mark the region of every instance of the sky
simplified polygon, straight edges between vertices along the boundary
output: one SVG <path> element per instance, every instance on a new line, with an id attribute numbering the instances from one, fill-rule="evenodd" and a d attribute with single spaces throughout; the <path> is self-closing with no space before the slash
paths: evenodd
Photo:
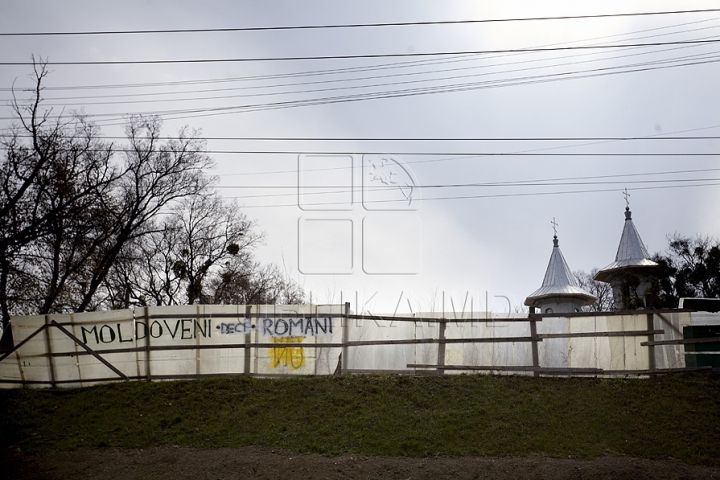
<path id="1" fill-rule="evenodd" d="M 650 253 L 666 250 L 668 234 L 720 236 L 720 88 L 720 4 L 712 1 L 595 2 L 553 1 L 374 1 L 356 2 L 132 1 L 122 2 L 5 0 L 0 5 L 0 125 L 8 126 L 13 87 L 18 98 L 27 98 L 31 56 L 49 61 L 44 104 L 65 115 L 77 109 L 92 117 L 107 138 L 123 136 L 123 122 L 131 114 L 160 114 L 168 136 L 185 126 L 201 130 L 215 164 L 219 190 L 265 233 L 265 243 L 255 252 L 261 262 L 276 263 L 318 303 L 350 302 L 354 312 L 405 313 L 434 310 L 520 312 L 525 298 L 540 286 L 552 251 L 553 220 L 564 256 L 572 270 L 600 269 L 614 260 L 624 221 L 626 190 L 636 226 Z M 705 12 L 661 13 L 713 9 Z"/>

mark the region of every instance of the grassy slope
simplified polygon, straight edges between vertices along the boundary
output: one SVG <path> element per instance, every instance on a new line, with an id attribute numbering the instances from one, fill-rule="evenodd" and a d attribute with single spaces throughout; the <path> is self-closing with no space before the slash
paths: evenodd
<path id="1" fill-rule="evenodd" d="M 648 380 L 565 379 L 463 375 L 431 377 L 373 375 L 287 379 L 238 378 L 151 383 L 133 382 L 73 390 L 0 390 L 0 447 L 18 448 L 30 452 L 106 446 L 133 448 L 172 445 L 207 448 L 258 445 L 279 447 L 294 452 L 315 452 L 325 454 L 355 453 L 369 455 L 488 455 L 497 456 L 537 454 L 588 457 L 609 453 L 655 458 L 672 457 L 691 463 L 720 465 L 720 378 L 708 376 L 669 376 Z"/>

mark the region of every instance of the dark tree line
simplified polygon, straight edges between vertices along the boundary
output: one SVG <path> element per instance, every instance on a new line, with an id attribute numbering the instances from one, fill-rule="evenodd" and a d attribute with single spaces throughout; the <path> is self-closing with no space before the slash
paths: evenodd
<path id="1" fill-rule="evenodd" d="M 82 114 L 58 115 L 42 107 L 43 83 L 48 73 L 43 63 L 35 64 L 34 87 L 29 99 L 13 101 L 15 121 L 0 135 L 0 314 L 4 328 L 12 315 L 75 312 L 140 305 L 164 305 L 205 303 L 291 303 L 303 301 L 304 292 L 275 266 L 262 266 L 253 259 L 253 248 L 263 237 L 235 204 L 226 203 L 212 188 L 216 179 L 206 173 L 214 165 L 198 132 L 184 127 L 175 137 L 161 136 L 162 123 L 158 117 L 132 116 L 126 121 L 126 144 L 117 145 L 103 140 L 98 127 Z"/>
<path id="2" fill-rule="evenodd" d="M 677 233 L 668 238 L 668 248 L 665 253 L 656 253 L 651 259 L 660 265 L 660 278 L 653 286 L 650 293 L 654 296 L 655 306 L 659 308 L 676 308 L 680 298 L 687 297 L 714 298 L 720 298 L 720 241 L 711 237 L 697 235 L 695 238 L 684 237 Z"/>

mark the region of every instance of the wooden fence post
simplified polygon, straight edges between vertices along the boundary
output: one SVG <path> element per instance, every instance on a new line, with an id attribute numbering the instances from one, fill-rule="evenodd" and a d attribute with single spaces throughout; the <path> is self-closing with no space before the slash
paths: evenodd
<path id="1" fill-rule="evenodd" d="M 151 328 L 149 318 L 149 307 L 144 305 L 144 318 L 146 326 L 145 348 L 146 358 L 146 373 L 147 381 L 150 382 L 151 380 L 151 360 L 150 355 L 151 353 L 150 346 Z"/>
<path id="2" fill-rule="evenodd" d="M 651 342 L 651 344 L 647 346 L 648 350 L 648 368 L 651 372 L 656 370 L 655 347 L 652 343 L 655 339 L 655 335 L 651 333 L 648 336 L 648 342 Z M 654 331 L 654 314 L 648 312 L 647 317 L 647 331 Z"/>
<path id="3" fill-rule="evenodd" d="M 441 366 L 445 366 L 446 348 L 446 343 L 443 341 L 445 340 L 446 326 L 447 321 L 443 318 L 439 323 L 438 344 L 437 365 Z M 437 370 L 440 375 L 444 375 L 445 371 L 443 368 L 438 368 Z"/>
<path id="4" fill-rule="evenodd" d="M 44 318 L 46 327 L 45 330 L 45 339 L 46 349 L 49 365 L 49 369 L 51 384 L 54 389 L 56 386 L 56 382 L 54 366 L 54 362 L 52 346 L 50 336 L 51 329 L 49 328 L 50 324 L 50 316 L 45 314 Z"/>
<path id="5" fill-rule="evenodd" d="M 251 372 L 251 367 L 252 354 L 251 349 L 249 345 L 252 343 L 251 335 L 250 331 L 245 334 L 245 342 L 246 346 L 244 350 L 244 369 L 243 373 L 248 376 Z M 252 319 L 252 306 L 247 304 L 245 312 L 245 318 Z M 257 317 L 260 319 L 260 316 Z M 256 323 L 259 325 L 259 322 Z"/>
<path id="6" fill-rule="evenodd" d="M 344 305 L 344 313 L 341 319 L 342 335 L 342 339 L 341 356 L 340 361 L 341 365 L 340 370 L 341 374 L 345 374 L 348 369 L 348 348 L 347 344 L 349 340 L 350 302 L 346 302 Z"/>
<path id="7" fill-rule="evenodd" d="M 535 311 L 535 307 L 530 307 L 529 319 L 530 325 L 530 331 L 532 340 L 531 343 L 532 359 L 534 371 L 533 374 L 536 378 L 540 376 L 539 370 L 539 361 L 538 342 L 537 327 L 536 318 L 534 318 Z"/>

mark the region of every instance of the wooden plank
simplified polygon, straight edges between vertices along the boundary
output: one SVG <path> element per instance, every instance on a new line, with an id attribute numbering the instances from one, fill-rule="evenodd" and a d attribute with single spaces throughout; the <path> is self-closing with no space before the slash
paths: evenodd
<path id="1" fill-rule="evenodd" d="M 691 344 L 707 343 L 711 343 L 720 342 L 720 337 L 715 338 L 706 338 L 684 339 L 667 340 L 657 341 L 653 341 L 641 342 L 641 346 L 668 345 Z"/>
<path id="2" fill-rule="evenodd" d="M 527 322 L 531 320 L 528 318 L 483 318 L 465 318 L 455 319 L 428 317 L 414 317 L 390 316 L 356 315 L 350 315 L 349 318 L 362 320 L 381 321 L 394 322 L 392 321 L 405 322 L 434 323 L 481 323 L 504 322 Z M 532 321 L 541 321 L 541 319 L 536 319 Z"/>
<path id="3" fill-rule="evenodd" d="M 607 370 L 602 373 L 605 375 L 617 376 L 628 375 L 648 375 L 658 373 L 679 373 L 688 372 L 711 371 L 713 367 L 707 366 L 705 367 L 675 368 L 671 368 L 650 370 Z"/>
<path id="4" fill-rule="evenodd" d="M 442 369 L 449 370 L 466 370 L 489 371 L 531 371 L 535 368 L 531 366 L 477 366 L 455 365 L 444 365 Z M 407 368 L 422 369 L 438 369 L 441 365 L 427 364 L 407 364 Z"/>
<path id="5" fill-rule="evenodd" d="M 494 337 L 472 338 L 466 338 L 458 339 L 452 338 L 443 340 L 443 343 L 503 343 L 526 342 L 532 342 L 534 338 L 527 336 L 529 337 Z"/>
<path id="6" fill-rule="evenodd" d="M 559 314 L 555 313 L 551 314 L 537 314 L 529 315 L 529 317 L 539 320 L 543 318 L 568 318 L 581 317 L 604 316 L 633 315 L 639 315 L 639 310 L 618 310 L 616 311 L 590 312 L 570 312 Z M 643 310 L 642 313 L 662 314 L 667 313 L 687 313 L 698 312 L 694 309 L 663 309 Z"/>
<path id="7" fill-rule="evenodd" d="M 390 369 L 347 369 L 345 373 L 352 374 L 377 374 L 400 375 L 415 375 L 415 372 L 409 369 L 408 370 Z M 438 375 L 438 372 L 435 370 L 431 370 L 433 371 L 422 372 L 423 374 L 428 375 Z"/>
<path id="8" fill-rule="evenodd" d="M 466 370 L 489 371 L 511 371 L 528 372 L 551 373 L 555 372 L 568 373 L 602 373 L 602 369 L 588 368 L 562 368 L 544 367 L 522 366 L 484 366 L 462 365 L 446 365 L 442 367 L 447 370 Z M 407 368 L 424 368 L 431 369 L 438 368 L 440 365 L 424 364 L 407 364 Z"/>
<path id="9" fill-rule="evenodd" d="M 148 350 L 153 351 L 192 350 L 196 349 L 200 350 L 223 349 L 267 348 L 283 348 L 274 343 L 243 344 L 224 344 L 198 345 L 150 346 Z M 105 355 L 116 353 L 127 353 L 131 352 L 142 351 L 148 347 L 136 347 L 116 349 L 94 350 L 96 353 Z M 314 344 L 302 344 L 302 348 L 324 348 L 343 347 L 342 343 L 318 343 Z M 91 353 L 87 352 L 57 352 L 53 354 L 53 357 L 87 355 Z"/>
<path id="10" fill-rule="evenodd" d="M 473 338 L 445 339 L 441 340 L 433 338 L 421 339 L 387 340 L 375 340 L 327 343 L 313 343 L 303 344 L 302 348 L 328 348 L 385 345 L 425 344 L 444 343 L 495 343 L 518 342 L 531 342 L 533 337 L 496 337 L 492 338 Z M 184 345 L 150 346 L 97 350 L 92 350 L 96 353 L 101 354 L 125 353 L 145 350 L 154 351 L 221 349 L 266 348 L 279 348 L 277 343 L 264 343 L 248 344 L 242 343 L 240 344 Z M 90 352 L 74 352 L 57 352 L 52 354 L 56 357 L 86 355 Z"/>
<path id="11" fill-rule="evenodd" d="M 515 322 L 540 321 L 544 318 L 566 318 L 596 316 L 637 315 L 638 311 L 608 311 L 606 312 L 571 312 L 560 314 L 533 314 L 525 318 L 467 318 L 455 319 L 426 317 L 388 316 L 365 315 L 359 314 L 349 315 L 348 318 L 353 319 L 379 321 L 404 321 L 433 323 L 452 322 L 461 323 L 484 322 Z M 245 318 L 237 313 L 213 313 L 211 314 L 155 314 L 148 317 L 150 319 L 204 318 Z M 316 315 L 302 313 L 284 312 L 278 313 L 254 314 L 249 318 L 276 318 L 312 317 Z M 656 310 L 646 310 L 645 312 L 654 314 L 669 313 L 695 312 L 695 309 L 658 309 Z M 335 313 L 325 313 L 318 316 L 343 316 L 342 312 Z"/>
<path id="12" fill-rule="evenodd" d="M 658 334 L 663 334 L 665 330 L 638 330 L 634 331 L 621 331 L 599 332 L 568 333 L 548 334 L 542 334 L 538 335 L 539 339 L 562 338 L 589 337 L 605 337 L 628 336 L 642 336 Z"/>
<path id="13" fill-rule="evenodd" d="M 428 344 L 437 343 L 439 340 L 432 338 L 428 338 L 426 339 L 415 339 L 393 340 L 378 340 L 356 341 L 351 341 L 346 343 L 345 346 L 353 347 L 362 346 L 385 345 L 396 345 L 419 344 Z"/>
<path id="14" fill-rule="evenodd" d="M 388 345 L 433 344 L 488 343 L 533 342 L 534 338 L 530 337 L 504 337 L 435 339 L 437 338 L 385 340 L 373 340 L 325 343 L 303 344 L 303 348 L 326 348 Z M 149 346 L 128 348 L 93 350 L 99 354 L 126 353 L 140 351 L 163 351 L 197 349 L 213 349 L 276 348 L 278 344 L 268 343 L 244 344 L 186 345 L 158 346 Z M 664 330 L 644 330 L 642 331 L 612 332 L 597 332 L 550 334 L 544 334 L 536 335 L 538 339 L 607 336 L 639 336 L 660 333 Z M 643 346 L 651 343 L 657 345 L 666 344 L 718 342 L 720 339 L 707 338 L 705 339 L 695 339 L 675 340 L 656 342 L 642 342 Z M 73 356 L 89 354 L 88 352 L 56 352 L 51 356 Z"/>
<path id="15" fill-rule="evenodd" d="M 51 320 L 50 324 L 56 327 L 63 333 L 74 341 L 79 346 L 84 349 L 92 355 L 99 361 L 109 368 L 124 380 L 128 380 L 127 376 L 106 360 L 101 356 L 91 349 L 88 346 L 66 329 L 58 324 L 53 320 Z M 53 383 L 55 383 L 54 378 L 53 379 Z"/>
<path id="16" fill-rule="evenodd" d="M 528 342 L 533 341 L 531 337 L 492 337 L 490 338 L 463 338 L 437 339 L 433 338 L 419 339 L 389 340 L 379 340 L 357 341 L 348 342 L 347 346 L 361 346 L 384 345 L 422 344 L 449 343 L 453 344 L 460 343 L 498 343 L 521 342 Z"/>
<path id="17" fill-rule="evenodd" d="M 594 375 L 603 374 L 601 369 L 566 368 L 546 368 L 544 369 L 540 369 L 539 374 L 544 375 L 555 375 L 560 376 L 565 375 L 569 376 L 578 375 Z"/>
<path id="18" fill-rule="evenodd" d="M 633 375 L 647 375 L 655 373 L 674 373 L 704 371 L 712 370 L 712 367 L 680 368 L 629 370 L 607 370 L 592 368 L 561 368 L 541 367 L 537 368 L 530 366 L 483 366 L 461 365 L 444 365 L 443 368 L 447 370 L 466 370 L 489 371 L 522 371 L 533 372 L 537 371 L 541 374 L 586 374 L 616 376 Z M 415 368 L 436 369 L 440 365 L 428 364 L 407 364 L 407 368 Z"/>

